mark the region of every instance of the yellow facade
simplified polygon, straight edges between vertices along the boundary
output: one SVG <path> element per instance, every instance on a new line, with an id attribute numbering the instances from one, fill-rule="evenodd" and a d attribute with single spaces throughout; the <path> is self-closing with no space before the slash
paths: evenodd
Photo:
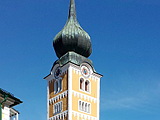
<path id="1" fill-rule="evenodd" d="M 72 81 L 72 89 L 75 91 L 88 96 L 95 98 L 97 98 L 97 81 L 94 80 L 90 78 L 84 78 L 81 74 L 77 74 L 73 69 L 72 74 L 73 75 L 72 78 L 73 78 Z M 72 94 L 73 103 L 72 108 L 73 110 L 81 113 L 84 114 L 90 115 L 94 117 L 97 117 L 97 103 L 93 102 L 95 101 L 88 100 L 83 97 L 82 98 L 78 98 L 78 97 Z M 78 101 L 80 100 L 91 104 L 91 112 L 89 113 L 83 112 L 79 110 L 78 105 Z M 80 78 L 83 78 L 90 81 L 90 92 L 86 92 L 81 90 L 80 87 Z"/>
<path id="2" fill-rule="evenodd" d="M 48 116 L 49 120 L 71 120 L 71 119 L 74 120 L 99 120 L 99 79 L 102 76 L 98 77 L 96 76 L 91 73 L 90 76 L 86 77 L 83 75 L 82 75 L 80 66 L 74 67 L 77 65 L 73 65 L 73 66 L 64 67 L 61 68 L 63 72 L 60 76 L 60 77 L 62 81 L 62 90 L 57 93 L 54 93 L 54 81 L 57 79 L 51 79 L 52 77 L 49 78 L 52 80 L 49 80 L 48 87 L 48 98 L 49 102 L 48 109 Z M 86 80 L 89 81 L 89 91 L 86 91 L 82 89 L 80 89 L 80 79 L 83 78 L 86 82 Z M 61 112 L 56 114 L 54 113 L 55 109 L 54 105 L 60 102 L 61 102 L 62 102 L 62 108 Z M 89 107 L 84 108 L 84 110 L 80 108 L 80 103 L 82 103 L 88 105 Z M 65 111 L 65 117 L 61 118 L 59 117 L 63 114 L 63 116 Z M 65 92 L 66 92 L 66 95 L 65 96 L 61 95 Z M 69 67 L 71 67 L 71 71 L 69 71 Z M 87 109 L 89 111 L 84 111 Z M 54 73 L 54 72 L 55 71 L 51 72 Z M 67 63 L 70 64 L 72 63 Z"/>
<path id="3" fill-rule="evenodd" d="M 83 94 L 89 95 L 89 96 L 97 98 L 97 81 L 96 81 L 93 79 L 89 78 L 85 78 L 80 74 L 76 74 L 76 73 L 73 69 L 72 73 L 73 77 L 71 78 L 73 78 L 72 82 L 72 86 L 73 90 L 74 90 Z M 91 85 L 90 92 L 87 92 L 80 90 L 80 78 L 84 78 L 85 80 L 89 80 Z"/>

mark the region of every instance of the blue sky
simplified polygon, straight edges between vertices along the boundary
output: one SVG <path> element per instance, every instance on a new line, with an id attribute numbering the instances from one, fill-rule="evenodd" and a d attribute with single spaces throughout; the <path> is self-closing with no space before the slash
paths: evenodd
<path id="1" fill-rule="evenodd" d="M 101 120 L 160 120 L 160 46 L 160 0 L 94 0 L 76 0 L 76 6 L 78 19 L 83 29 L 87 31 L 91 37 L 92 40 L 93 52 L 90 58 L 93 61 L 96 71 L 104 75 L 101 81 Z M 0 0 L 0 72 L 0 87 L 11 92 L 23 101 L 23 103 L 15 108 L 21 112 L 20 116 L 20 120 L 46 120 L 46 81 L 42 79 L 49 73 L 53 63 L 57 58 L 52 46 L 52 42 L 54 37 L 63 27 L 67 19 L 68 12 L 69 0 L 15 0 Z"/>

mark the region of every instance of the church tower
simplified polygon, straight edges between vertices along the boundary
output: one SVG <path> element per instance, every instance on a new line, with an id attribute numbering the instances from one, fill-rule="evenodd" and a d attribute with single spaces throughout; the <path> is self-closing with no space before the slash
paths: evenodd
<path id="1" fill-rule="evenodd" d="M 91 60 L 88 58 L 92 51 L 90 36 L 84 31 L 80 25 L 77 20 L 75 6 L 75 0 L 70 0 L 69 12 L 68 19 L 64 27 L 55 37 L 53 42 L 53 46 L 56 54 L 58 58 L 54 63 L 49 75 L 44 78 L 48 81 L 47 92 L 47 120 L 99 120 L 99 112 L 100 92 L 100 79 L 103 75 L 98 74 L 95 70 Z"/>

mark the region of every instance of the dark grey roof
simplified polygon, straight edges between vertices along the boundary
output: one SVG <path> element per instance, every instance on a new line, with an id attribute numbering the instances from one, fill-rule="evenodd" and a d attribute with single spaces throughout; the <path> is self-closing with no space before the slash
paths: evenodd
<path id="1" fill-rule="evenodd" d="M 85 57 L 89 57 L 92 51 L 90 36 L 84 31 L 78 22 L 76 17 L 75 2 L 74 0 L 70 0 L 70 4 L 69 11 L 68 20 L 66 24 L 62 30 L 56 35 L 54 39 L 53 44 L 57 57 L 59 57 L 59 58 L 65 54 L 70 51 L 73 51 Z"/>
<path id="2" fill-rule="evenodd" d="M 53 66 L 57 64 L 59 64 L 61 67 L 70 62 L 79 66 L 83 63 L 87 63 L 91 66 L 93 71 L 96 72 L 93 66 L 93 64 L 91 60 L 85 57 L 74 52 L 69 52 L 67 53 L 61 57 L 61 58 L 54 62 Z M 51 70 L 52 72 L 52 69 Z"/>
<path id="3" fill-rule="evenodd" d="M 5 90 L 0 88 L 0 101 L 1 103 L 4 99 L 6 95 L 7 97 L 7 101 L 4 103 L 6 104 L 10 107 L 12 107 L 18 104 L 22 103 L 22 101 L 14 96 L 14 95 L 9 92 L 8 92 Z"/>

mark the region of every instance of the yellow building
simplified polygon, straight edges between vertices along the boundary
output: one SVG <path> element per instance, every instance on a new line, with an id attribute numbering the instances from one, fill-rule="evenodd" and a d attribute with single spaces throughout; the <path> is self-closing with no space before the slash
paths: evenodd
<path id="1" fill-rule="evenodd" d="M 74 0 L 70 0 L 69 13 L 67 22 L 62 30 L 56 35 L 54 39 L 53 44 L 56 54 L 59 59 L 55 61 L 49 75 L 44 78 L 48 81 L 47 92 L 47 120 L 99 120 L 99 112 L 100 90 L 100 78 L 103 76 L 96 72 L 90 59 L 88 59 L 92 51 L 90 36 L 83 30 L 77 20 Z"/>

